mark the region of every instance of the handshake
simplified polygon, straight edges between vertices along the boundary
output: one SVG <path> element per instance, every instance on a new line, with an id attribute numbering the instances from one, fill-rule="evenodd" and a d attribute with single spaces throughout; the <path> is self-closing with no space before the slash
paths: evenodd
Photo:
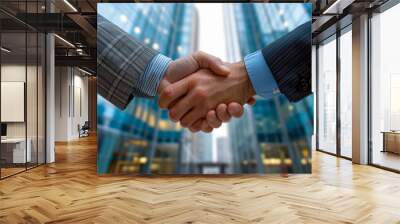
<path id="1" fill-rule="evenodd" d="M 201 131 L 210 133 L 213 129 L 221 126 L 222 122 L 227 122 L 233 117 L 240 117 L 243 113 L 243 106 L 246 102 L 251 105 L 255 103 L 254 95 L 255 91 L 247 73 L 245 65 L 243 61 L 232 63 L 223 62 L 218 58 L 203 52 L 197 52 L 190 55 L 171 62 L 168 67 L 165 74 L 158 87 L 159 103 L 160 108 L 168 109 L 171 120 L 181 123 L 181 126 L 188 128 L 193 132 Z"/>
<path id="2" fill-rule="evenodd" d="M 169 115 L 172 120 L 180 123 L 194 132 L 200 131 L 209 132 L 218 127 L 224 122 L 229 121 L 231 117 L 240 117 L 243 113 L 243 104 L 255 104 L 254 94 L 256 94 L 266 99 L 272 98 L 275 94 L 282 93 L 291 102 L 296 102 L 311 94 L 311 21 L 305 23 L 265 47 L 245 56 L 243 61 L 232 63 L 224 63 L 217 57 L 201 52 L 197 52 L 189 56 L 173 61 L 143 44 L 100 15 L 97 22 L 98 26 L 97 51 L 98 73 L 97 86 L 99 94 L 119 108 L 124 109 L 133 97 L 153 97 L 159 95 L 159 106 L 169 110 Z"/>

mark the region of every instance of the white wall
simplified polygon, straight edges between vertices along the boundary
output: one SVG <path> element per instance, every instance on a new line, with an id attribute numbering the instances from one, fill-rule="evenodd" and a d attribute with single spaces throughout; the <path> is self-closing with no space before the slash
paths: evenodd
<path id="1" fill-rule="evenodd" d="M 55 98 L 55 141 L 68 141 L 76 139 L 79 137 L 78 128 L 78 124 L 83 125 L 85 121 L 88 121 L 88 77 L 75 68 L 69 67 L 56 67 L 56 80 L 55 87 L 56 85 Z"/>
<path id="2" fill-rule="evenodd" d="M 81 76 L 79 72 L 79 76 L 75 74 L 74 78 L 74 82 L 75 90 L 73 98 L 74 96 L 75 102 L 74 100 L 75 105 L 74 110 L 75 108 L 75 115 L 72 120 L 72 136 L 76 136 L 76 138 L 79 134 L 77 128 L 78 124 L 83 125 L 85 121 L 88 121 L 88 77 L 86 76 Z M 78 97 L 79 95 L 80 93 L 80 97 Z"/>
<path id="3" fill-rule="evenodd" d="M 1 82 L 24 82 L 26 85 L 26 108 L 25 103 L 20 112 L 25 113 L 26 111 L 26 120 L 22 122 L 7 122 L 7 138 L 25 138 L 26 135 L 29 140 L 29 142 L 32 153 L 32 161 L 35 162 L 38 157 L 40 163 L 44 163 L 45 138 L 44 140 L 45 131 L 44 128 L 45 124 L 44 115 L 44 104 L 45 94 L 44 85 L 44 74 L 41 66 L 36 66 L 21 64 L 3 64 L 1 67 Z M 2 107 L 1 110 L 9 113 L 13 113 L 10 107 Z M 24 95 L 24 90 L 20 93 Z M 6 95 L 1 97 L 7 97 Z M 40 155 L 37 157 L 37 153 Z"/>
<path id="4" fill-rule="evenodd" d="M 25 65 L 20 65 L 16 64 L 14 65 L 2 65 L 1 68 L 1 81 L 14 81 L 25 82 L 26 69 Z M 25 122 L 13 122 L 11 123 L 7 123 L 7 137 L 25 137 Z M 7 110 L 7 108 L 1 108 L 1 110 Z"/>
<path id="5" fill-rule="evenodd" d="M 25 78 L 26 74 L 26 70 L 28 73 L 28 81 L 29 86 L 36 86 L 36 80 L 32 80 L 31 74 L 36 74 L 36 67 L 32 66 L 28 66 L 15 64 L 7 64 L 1 66 L 1 81 L 8 82 L 6 81 L 15 82 L 13 81 L 22 82 L 26 82 Z M 36 111 L 37 104 L 36 93 L 36 88 L 27 88 L 27 106 L 30 106 L 32 108 L 27 109 L 27 118 L 29 123 L 28 126 L 28 138 L 31 131 L 29 130 L 36 130 L 36 121 L 37 117 L 36 113 L 32 113 L 32 111 Z M 26 122 L 7 122 L 7 137 L 25 137 L 25 130 Z M 7 110 L 7 108 L 1 108 L 1 110 Z M 34 124 L 30 123 L 34 121 Z"/>
<path id="6" fill-rule="evenodd" d="M 69 98 L 68 93 L 69 84 L 68 69 L 67 67 L 56 67 L 55 70 L 55 141 L 66 141 L 68 138 L 68 108 L 69 107 L 68 102 Z"/>

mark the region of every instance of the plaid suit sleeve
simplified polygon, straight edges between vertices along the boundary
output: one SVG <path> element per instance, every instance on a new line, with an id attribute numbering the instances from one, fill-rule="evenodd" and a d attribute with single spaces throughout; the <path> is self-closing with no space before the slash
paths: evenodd
<path id="1" fill-rule="evenodd" d="M 143 75 L 147 67 L 156 55 L 158 55 L 158 52 L 146 46 L 138 41 L 133 37 L 103 17 L 98 15 L 97 32 L 97 77 L 98 93 L 113 104 L 121 109 L 125 108 L 134 96 L 151 97 L 147 92 L 141 90 L 146 89 L 140 86 L 140 76 Z"/>

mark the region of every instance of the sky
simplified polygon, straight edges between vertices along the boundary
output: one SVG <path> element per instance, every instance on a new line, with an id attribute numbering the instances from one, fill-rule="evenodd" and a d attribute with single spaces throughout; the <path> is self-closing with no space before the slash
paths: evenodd
<path id="1" fill-rule="evenodd" d="M 195 7 L 197 8 L 199 17 L 199 50 L 203 51 L 221 58 L 224 62 L 227 59 L 225 37 L 223 15 L 223 5 L 219 3 L 195 3 Z M 217 160 L 216 138 L 220 136 L 227 136 L 227 125 L 223 124 L 220 128 L 216 129 L 212 132 L 213 138 L 213 161 Z"/>

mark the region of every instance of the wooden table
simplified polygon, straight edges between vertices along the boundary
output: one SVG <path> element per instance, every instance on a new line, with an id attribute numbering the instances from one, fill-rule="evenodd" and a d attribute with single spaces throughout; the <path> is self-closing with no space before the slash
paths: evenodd
<path id="1" fill-rule="evenodd" d="M 383 151 L 381 152 L 390 152 L 398 154 L 400 154 L 400 133 L 398 130 L 397 132 L 393 131 L 390 131 L 386 132 L 380 132 L 383 133 Z"/>

